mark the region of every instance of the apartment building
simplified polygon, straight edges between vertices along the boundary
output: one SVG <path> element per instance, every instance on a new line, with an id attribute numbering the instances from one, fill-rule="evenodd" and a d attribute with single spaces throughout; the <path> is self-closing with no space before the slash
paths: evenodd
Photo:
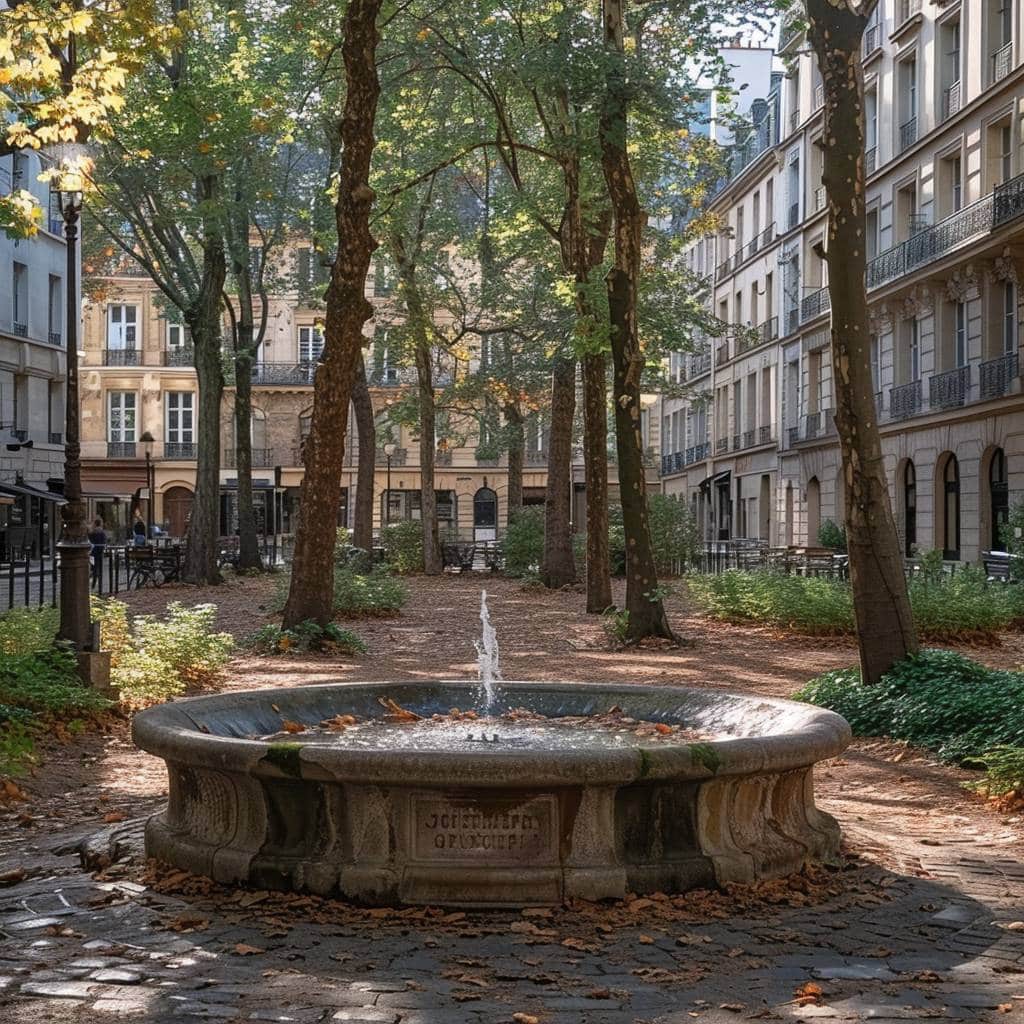
<path id="1" fill-rule="evenodd" d="M 45 216 L 36 236 L 16 241 L 0 233 L 0 561 L 26 552 L 33 556 L 51 552 L 59 533 L 58 505 L 62 502 L 64 448 L 65 386 L 66 245 L 63 238 L 63 225 L 55 197 L 52 202 L 47 184 L 37 180 L 44 167 L 38 154 L 27 150 L 0 158 L 0 195 L 23 189 L 33 193 Z"/>
<path id="2" fill-rule="evenodd" d="M 1009 505 L 1024 498 L 1024 408 L 1019 371 L 1021 243 L 1024 239 L 1024 171 L 1020 117 L 1024 103 L 1021 4 L 1010 0 L 970 0 L 923 8 L 918 0 L 882 0 L 865 35 L 868 292 L 876 404 L 897 527 L 906 553 L 940 548 L 948 560 L 977 561 L 982 551 L 999 547 Z M 671 371 L 690 386 L 688 396 L 663 403 L 663 488 L 693 503 L 707 539 L 757 538 L 773 545 L 815 544 L 823 520 L 843 520 L 843 471 L 833 420 L 827 269 L 818 252 L 825 243 L 827 215 L 823 185 L 822 87 L 813 57 L 796 27 L 783 24 L 778 53 L 787 60 L 767 84 L 764 104 L 752 107 L 750 129 L 733 143 L 732 172 L 713 200 L 729 230 L 694 245 L 690 264 L 706 279 L 707 301 L 723 326 L 696 354 L 674 356 Z"/>
<path id="3" fill-rule="evenodd" d="M 97 296 L 85 305 L 82 367 L 83 473 L 94 511 L 117 530 L 127 531 L 134 513 L 148 514 L 147 472 L 154 476 L 153 521 L 177 538 L 186 531 L 195 486 L 197 387 L 188 331 L 149 278 L 126 265 L 103 279 Z M 323 347 L 322 312 L 309 286 L 315 261 L 308 245 L 295 244 L 284 253 L 278 280 L 295 282 L 270 297 L 269 326 L 252 373 L 252 436 L 254 488 L 259 530 L 288 534 L 295 529 L 302 472 L 302 445 L 311 423 L 314 371 Z M 388 411 L 416 384 L 415 370 L 398 359 L 388 336 L 397 317 L 388 267 L 379 260 L 366 288 L 377 314 L 367 326 L 366 362 L 376 419 L 375 530 L 385 523 L 420 518 L 419 438 Z M 441 533 L 476 540 L 494 539 L 507 522 L 507 459 L 481 438 L 482 424 L 472 416 L 439 413 L 435 482 Z M 237 527 L 237 482 L 231 360 L 226 357 L 227 385 L 221 416 L 221 532 L 230 535 Z M 547 478 L 547 431 L 543 416 L 535 414 L 525 425 L 527 439 L 523 485 L 526 504 L 543 504 Z M 338 525 L 353 526 L 358 465 L 358 433 L 350 410 L 342 484 L 338 507 Z M 582 459 L 573 468 L 574 517 L 585 523 Z M 441 359 L 437 368 L 437 387 L 443 387 L 468 366 Z"/>

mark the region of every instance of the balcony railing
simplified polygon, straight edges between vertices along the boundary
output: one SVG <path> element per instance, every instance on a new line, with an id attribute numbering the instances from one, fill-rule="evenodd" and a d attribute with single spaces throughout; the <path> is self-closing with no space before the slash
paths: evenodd
<path id="1" fill-rule="evenodd" d="M 794 228 L 799 224 L 799 202 L 793 202 L 788 209 L 787 222 L 787 230 Z"/>
<path id="2" fill-rule="evenodd" d="M 717 438 L 716 445 L 716 453 L 720 454 L 728 451 L 729 443 L 728 437 Z"/>
<path id="3" fill-rule="evenodd" d="M 921 381 L 919 380 L 890 389 L 890 415 L 892 419 L 901 420 L 920 414 L 922 405 L 922 390 Z"/>
<path id="4" fill-rule="evenodd" d="M 672 467 L 673 459 L 673 455 L 663 453 L 661 457 L 661 475 L 664 476 L 669 474 L 674 471 Z"/>
<path id="5" fill-rule="evenodd" d="M 959 111 L 961 103 L 961 84 L 959 79 L 944 90 L 943 101 L 943 119 L 947 119 Z"/>
<path id="6" fill-rule="evenodd" d="M 795 446 L 799 441 L 799 433 L 800 435 L 799 426 L 787 427 L 787 443 L 790 448 Z"/>
<path id="7" fill-rule="evenodd" d="M 764 229 L 760 234 L 756 234 L 747 247 L 746 258 L 752 258 L 759 251 L 769 245 L 773 241 L 775 233 L 775 226 L 773 222 Z"/>
<path id="8" fill-rule="evenodd" d="M 925 228 L 871 260 L 867 268 L 867 285 L 870 289 L 897 279 L 914 270 L 935 261 L 962 244 L 1010 221 L 1024 213 L 1024 174 L 999 186 L 991 193 L 930 227 Z"/>
<path id="9" fill-rule="evenodd" d="M 141 362 L 140 353 L 139 349 L 104 349 L 103 365 L 114 367 L 134 367 L 139 366 Z"/>
<path id="10" fill-rule="evenodd" d="M 251 467 L 256 468 L 272 468 L 275 464 L 274 449 L 252 447 L 251 452 Z M 237 453 L 234 447 L 222 449 L 221 456 L 221 467 L 227 469 L 237 469 Z"/>
<path id="11" fill-rule="evenodd" d="M 527 466 L 546 466 L 548 463 L 548 450 L 537 450 L 531 449 L 526 451 L 526 457 L 525 461 Z"/>
<path id="12" fill-rule="evenodd" d="M 776 340 L 778 337 L 778 317 L 770 317 L 761 324 L 758 329 L 760 336 L 760 343 L 764 343 Z"/>
<path id="13" fill-rule="evenodd" d="M 780 30 L 779 49 L 781 52 L 803 32 L 799 19 L 795 19 L 785 22 Z"/>
<path id="14" fill-rule="evenodd" d="M 863 56 L 867 56 L 879 48 L 881 36 L 880 25 L 875 24 L 868 27 L 865 32 L 863 39 Z"/>
<path id="15" fill-rule="evenodd" d="M 1024 211 L 1024 174 L 1016 177 L 995 187 L 992 194 L 993 203 L 992 214 L 992 227 L 999 227 L 1019 217 Z"/>
<path id="16" fill-rule="evenodd" d="M 62 333 L 59 331 L 48 331 L 48 343 L 55 346 L 60 346 L 62 343 Z"/>
<path id="17" fill-rule="evenodd" d="M 916 116 L 900 125 L 899 130 L 899 134 L 898 151 L 901 153 L 911 147 L 917 140 L 918 120 Z"/>
<path id="18" fill-rule="evenodd" d="M 732 447 L 733 451 L 738 451 L 743 447 L 742 442 L 742 435 L 739 433 L 733 435 L 732 442 Z"/>
<path id="19" fill-rule="evenodd" d="M 688 457 L 687 461 L 702 461 L 706 459 L 710 456 L 711 450 L 710 442 L 706 441 L 704 443 L 694 446 L 693 451 L 693 456 L 692 460 Z"/>
<path id="20" fill-rule="evenodd" d="M 107 441 L 107 458 L 123 458 L 132 459 L 136 457 L 136 442 L 114 441 Z"/>
<path id="21" fill-rule="evenodd" d="M 15 320 L 16 321 L 12 321 L 12 333 L 17 336 L 27 338 L 28 336 L 28 327 L 27 323 L 20 322 Z"/>
<path id="22" fill-rule="evenodd" d="M 391 467 L 398 467 L 407 465 L 408 451 L 404 448 L 396 448 L 391 455 Z M 387 453 L 378 449 L 376 453 L 375 462 L 376 466 L 386 467 L 388 462 Z"/>
<path id="23" fill-rule="evenodd" d="M 313 385 L 317 364 L 311 361 L 295 363 L 284 363 L 268 362 L 257 364 L 251 367 L 250 378 L 253 385 L 260 386 L 296 386 Z"/>
<path id="24" fill-rule="evenodd" d="M 453 451 L 449 448 L 437 449 L 434 456 L 435 466 L 440 467 L 450 467 L 453 462 Z"/>
<path id="25" fill-rule="evenodd" d="M 727 257 L 716 266 L 715 273 L 716 280 L 719 280 L 728 275 L 732 269 L 733 263 L 733 256 Z"/>
<path id="26" fill-rule="evenodd" d="M 163 458 L 169 460 L 191 461 L 197 459 L 197 444 L 193 442 L 165 442 L 163 448 Z"/>
<path id="27" fill-rule="evenodd" d="M 171 367 L 190 367 L 194 366 L 194 348 L 184 346 L 165 349 L 162 354 L 162 361 L 164 366 Z"/>
<path id="28" fill-rule="evenodd" d="M 828 287 L 824 287 L 802 298 L 800 312 L 801 323 L 806 322 L 830 310 L 830 296 Z"/>
<path id="29" fill-rule="evenodd" d="M 711 365 L 711 356 L 709 352 L 690 354 L 688 362 L 688 379 L 692 380 L 697 377 L 710 371 Z"/>
<path id="30" fill-rule="evenodd" d="M 991 55 L 991 65 L 992 83 L 998 82 L 1008 74 L 1012 66 L 1012 54 L 1013 46 L 1012 41 L 1002 46 Z"/>
<path id="31" fill-rule="evenodd" d="M 772 442 L 772 430 L 770 425 L 768 425 L 759 427 L 758 436 L 758 444 L 766 444 Z"/>
<path id="32" fill-rule="evenodd" d="M 942 373 L 933 375 L 929 380 L 929 408 L 934 409 L 948 409 L 962 406 L 966 403 L 970 387 L 970 364 Z"/>
<path id="33" fill-rule="evenodd" d="M 59 432 L 48 432 L 48 443 L 51 445 L 59 445 L 63 444 L 63 434 Z"/>
<path id="34" fill-rule="evenodd" d="M 715 366 L 720 366 L 727 362 L 730 358 L 729 351 L 729 343 L 726 341 L 718 346 L 716 350 L 715 361 Z"/>
<path id="35" fill-rule="evenodd" d="M 876 170 L 877 164 L 877 146 L 874 146 L 867 149 L 865 153 L 865 173 L 868 175 L 872 174 Z"/>
<path id="36" fill-rule="evenodd" d="M 980 374 L 980 396 L 982 400 L 1001 397 L 1009 393 L 1012 382 L 1019 376 L 1018 352 L 1011 352 L 993 360 L 982 363 L 979 368 Z"/>
<path id="37" fill-rule="evenodd" d="M 745 449 L 754 446 L 756 433 L 753 429 L 745 431 L 743 434 L 742 445 Z"/>

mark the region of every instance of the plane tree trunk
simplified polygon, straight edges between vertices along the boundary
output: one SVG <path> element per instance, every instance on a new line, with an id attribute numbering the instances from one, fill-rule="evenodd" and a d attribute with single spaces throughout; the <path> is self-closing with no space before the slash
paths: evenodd
<path id="1" fill-rule="evenodd" d="M 548 470 L 545 500 L 545 530 L 541 577 L 546 588 L 557 589 L 576 581 L 571 532 L 571 470 L 573 422 L 575 410 L 575 359 L 559 356 L 555 358 L 552 376 Z"/>
<path id="2" fill-rule="evenodd" d="M 352 404 L 357 432 L 358 449 L 357 454 L 358 463 L 352 541 L 354 546 L 370 553 L 373 545 L 373 523 L 376 447 L 376 428 L 371 397 L 366 377 L 365 362 L 360 352 L 352 393 Z"/>
<path id="3" fill-rule="evenodd" d="M 847 543 L 862 679 L 874 684 L 896 663 L 918 650 L 918 641 L 909 600 L 902 555 L 891 506 L 881 448 L 870 360 L 870 331 L 867 311 L 863 80 L 861 61 L 862 39 L 872 4 L 853 10 L 850 4 L 825 0 L 807 0 L 808 36 L 817 57 L 825 91 L 825 138 L 823 179 L 829 206 L 826 258 L 831 306 L 831 351 L 836 424 L 843 462 Z"/>

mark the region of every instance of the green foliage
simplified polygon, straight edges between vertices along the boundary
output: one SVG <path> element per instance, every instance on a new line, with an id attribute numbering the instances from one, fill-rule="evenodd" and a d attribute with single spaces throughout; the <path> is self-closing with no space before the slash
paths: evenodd
<path id="1" fill-rule="evenodd" d="M 405 584 L 381 566 L 368 573 L 358 573 L 352 570 L 336 570 L 334 582 L 334 611 L 342 615 L 351 616 L 379 616 L 384 617 L 397 614 L 408 598 L 408 592 Z"/>
<path id="2" fill-rule="evenodd" d="M 52 647 L 47 650 L 5 656 L 0 663 L 0 704 L 22 709 L 38 715 L 77 713 L 88 713 L 109 707 L 110 702 L 94 691 L 81 685 L 76 674 L 76 662 L 72 653 L 61 647 Z"/>
<path id="3" fill-rule="evenodd" d="M 231 634 L 213 632 L 217 607 L 211 603 L 188 607 L 177 601 L 167 605 L 167 616 L 162 621 L 153 616 L 139 616 L 134 619 L 131 647 L 122 652 L 117 668 L 112 668 L 112 679 L 123 699 L 131 703 L 144 703 L 163 699 L 184 692 L 187 687 L 204 684 L 216 676 L 228 659 L 233 646 Z"/>
<path id="4" fill-rule="evenodd" d="M 649 524 L 656 569 L 660 576 L 674 575 L 695 563 L 700 549 L 699 530 L 689 508 L 685 503 L 667 495 L 656 494 L 648 496 Z M 625 559 L 625 539 L 621 506 L 614 502 L 609 509 L 609 539 L 611 570 L 613 575 L 624 575 L 626 570 Z"/>
<path id="5" fill-rule="evenodd" d="M 385 552 L 385 559 L 394 571 L 406 575 L 422 572 L 424 563 L 423 552 L 422 524 L 417 521 L 408 520 L 386 526 L 381 532 L 381 542 Z"/>
<path id="6" fill-rule="evenodd" d="M 1024 582 L 1024 500 L 1011 506 L 1008 513 L 1008 520 L 1003 529 L 1002 538 L 1007 552 L 1018 557 L 1011 559 L 1010 571 L 1012 578 L 1017 581 Z"/>
<path id="7" fill-rule="evenodd" d="M 112 598 L 104 598 L 93 596 L 91 602 L 92 620 L 98 622 L 100 627 L 100 645 L 102 650 L 110 654 L 112 671 L 117 669 L 125 655 L 132 650 L 131 630 L 128 617 L 128 608 L 125 603 Z"/>
<path id="8" fill-rule="evenodd" d="M 4 708 L 0 705 L 0 777 L 20 775 L 34 763 L 34 739 L 32 730 L 22 721 L 4 718 Z"/>
<path id="9" fill-rule="evenodd" d="M 1024 673 L 991 669 L 952 651 L 926 650 L 896 665 L 877 685 L 863 685 L 858 668 L 828 672 L 811 681 L 795 696 L 800 699 L 834 710 L 846 718 L 856 735 L 885 735 L 936 750 L 943 760 L 957 762 L 982 760 L 999 746 L 1024 747 Z"/>
<path id="10" fill-rule="evenodd" d="M 620 610 L 613 607 L 605 610 L 602 614 L 601 624 L 613 646 L 620 647 L 628 641 L 629 619 L 629 612 L 625 609 Z"/>
<path id="11" fill-rule="evenodd" d="M 503 541 L 504 569 L 507 574 L 514 577 L 527 578 L 535 576 L 539 571 L 543 555 L 544 539 L 544 508 L 539 506 L 526 506 L 515 511 L 511 517 Z"/>
<path id="12" fill-rule="evenodd" d="M 52 645 L 59 626 L 59 615 L 57 609 L 45 607 L 36 609 L 22 608 L 15 608 L 0 616 L 0 653 L 7 655 L 12 654 L 26 654 L 49 649 Z"/>
<path id="13" fill-rule="evenodd" d="M 357 547 L 351 543 L 351 533 L 345 528 L 341 527 L 337 529 L 334 551 L 334 561 L 336 568 L 348 568 L 363 571 L 369 570 L 372 565 L 372 553 Z"/>
<path id="14" fill-rule="evenodd" d="M 986 795 L 998 797 L 1015 794 L 1019 797 L 1024 793 L 1024 746 L 999 745 L 989 750 L 973 761 L 985 769 L 987 776 L 980 782 L 971 784 L 971 788 L 984 790 Z"/>
<path id="15" fill-rule="evenodd" d="M 817 538 L 819 546 L 841 552 L 847 552 L 847 541 L 845 527 L 840 526 L 830 519 L 826 519 L 820 525 Z"/>
<path id="16" fill-rule="evenodd" d="M 367 646 L 358 635 L 333 623 L 328 623 L 324 628 L 312 621 L 305 621 L 292 630 L 285 630 L 275 624 L 268 624 L 250 635 L 245 642 L 247 646 L 261 653 L 280 654 L 303 651 L 328 649 L 338 653 L 354 655 L 367 653 Z"/>
<path id="17" fill-rule="evenodd" d="M 848 582 L 820 577 L 807 577 L 766 571 L 750 572 L 731 570 L 717 575 L 694 575 L 687 578 L 688 591 L 700 609 L 713 617 L 729 621 L 751 621 L 817 635 L 850 634 L 854 629 L 852 594 Z M 931 640 L 948 640 L 967 637 L 979 640 L 992 639 L 998 631 L 1008 629 L 1024 612 L 1024 595 L 1020 587 L 986 583 L 984 571 L 970 566 L 951 574 L 926 568 L 909 582 L 910 600 L 920 635 Z"/>

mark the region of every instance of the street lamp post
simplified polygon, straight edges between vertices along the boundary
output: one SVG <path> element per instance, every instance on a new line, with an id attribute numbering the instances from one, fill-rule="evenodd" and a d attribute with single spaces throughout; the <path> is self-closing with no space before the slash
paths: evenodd
<path id="1" fill-rule="evenodd" d="M 70 643 L 80 655 L 91 649 L 91 622 L 89 588 L 89 563 L 91 548 L 87 535 L 87 514 L 83 496 L 81 478 L 80 415 L 78 383 L 78 275 L 77 248 L 78 230 L 83 199 L 84 173 L 65 153 L 56 182 L 66 241 L 66 396 L 64 494 L 66 501 L 61 510 L 62 532 L 57 545 L 60 556 L 60 620 L 58 639 Z"/>
<path id="2" fill-rule="evenodd" d="M 391 487 L 391 473 L 392 457 L 397 449 L 395 442 L 387 442 L 383 447 L 386 459 L 386 492 L 385 515 L 385 526 L 389 526 L 391 519 L 390 503 Z"/>
<path id="3" fill-rule="evenodd" d="M 155 468 L 152 461 L 152 448 L 155 440 L 149 431 L 145 431 L 139 438 L 144 447 L 146 485 L 148 494 L 146 523 L 147 529 L 147 542 L 151 542 L 153 534 L 155 487 Z"/>

